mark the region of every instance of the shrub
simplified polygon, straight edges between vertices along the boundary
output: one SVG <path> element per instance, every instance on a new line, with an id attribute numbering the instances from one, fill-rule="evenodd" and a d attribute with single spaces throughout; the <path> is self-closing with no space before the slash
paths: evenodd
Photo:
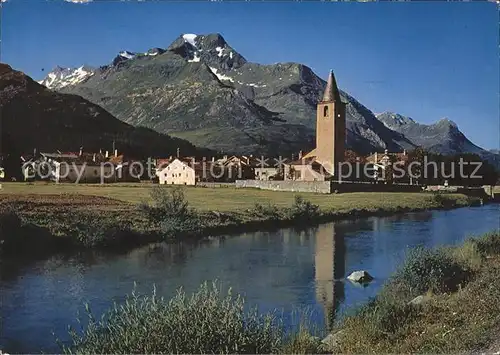
<path id="1" fill-rule="evenodd" d="M 264 218 L 272 220 L 278 220 L 281 218 L 281 214 L 280 210 L 277 206 L 269 204 L 265 205 L 257 203 L 256 203 L 254 207 L 251 211 L 252 215 L 253 215 L 260 218 Z"/>
<path id="2" fill-rule="evenodd" d="M 88 213 L 80 213 L 75 217 L 75 222 L 66 227 L 70 230 L 66 233 L 73 234 L 76 238 L 77 244 L 86 247 L 104 247 L 117 246 L 119 245 L 124 246 L 130 241 L 126 239 L 131 237 L 133 234 L 130 221 L 96 217 L 95 215 Z"/>
<path id="3" fill-rule="evenodd" d="M 466 282 L 470 275 L 470 270 L 465 266 L 459 263 L 448 253 L 443 249 L 428 249 L 419 247 L 411 250 L 404 265 L 395 274 L 394 279 L 396 282 L 406 286 L 412 295 L 419 295 L 429 291 L 436 293 L 452 291 L 456 290 L 460 284 Z"/>
<path id="4" fill-rule="evenodd" d="M 156 186 L 152 188 L 150 195 L 152 200 L 152 206 L 145 203 L 139 204 L 139 210 L 146 215 L 146 216 L 150 221 L 157 222 L 172 218 L 184 218 L 194 213 L 189 207 L 188 201 L 185 198 L 182 188 L 178 187 L 172 188 L 167 188 Z"/>
<path id="5" fill-rule="evenodd" d="M 305 200 L 301 195 L 296 195 L 294 203 L 290 211 L 290 215 L 292 219 L 307 220 L 311 220 L 318 217 L 320 215 L 319 210 L 319 206 L 311 203 L 312 202 Z"/>
<path id="6" fill-rule="evenodd" d="M 491 255 L 500 255 L 500 231 L 495 232 L 489 233 L 482 237 L 473 239 L 472 240 L 475 244 L 478 250 L 481 254 L 486 256 Z"/>
<path id="7" fill-rule="evenodd" d="M 390 293 L 386 292 L 383 296 L 378 296 L 373 299 L 350 315 L 345 318 L 344 324 L 349 325 L 354 321 L 361 321 L 363 325 L 365 334 L 373 339 L 379 339 L 384 338 L 393 333 L 397 332 L 411 317 L 415 312 L 415 308 Z"/>
<path id="8" fill-rule="evenodd" d="M 181 288 L 170 301 L 157 297 L 154 291 L 152 296 L 139 297 L 133 292 L 122 306 L 116 305 L 106 313 L 100 321 L 96 321 L 88 307 L 89 323 L 80 335 L 74 328 L 70 330 L 72 344 L 68 347 L 63 346 L 64 353 L 115 353 L 119 354 L 142 353 L 276 353 L 282 344 L 283 326 L 271 312 L 260 316 L 256 309 L 245 312 L 243 298 L 232 294 L 231 289 L 225 295 L 216 284 L 209 285 L 205 283 L 189 298 Z"/>

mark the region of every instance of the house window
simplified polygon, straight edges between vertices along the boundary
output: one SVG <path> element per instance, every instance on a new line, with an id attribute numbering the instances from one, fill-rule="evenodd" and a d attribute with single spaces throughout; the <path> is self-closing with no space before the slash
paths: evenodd
<path id="1" fill-rule="evenodd" d="M 94 175 L 97 176 L 98 174 L 98 172 L 96 168 L 94 171 Z"/>
<path id="2" fill-rule="evenodd" d="M 183 170 L 185 170 L 185 166 L 184 165 Z"/>
<path id="3" fill-rule="evenodd" d="M 164 177 L 167 178 L 167 173 L 166 174 L 165 172 Z"/>
<path id="4" fill-rule="evenodd" d="M 329 114 L 328 110 L 328 106 L 324 106 L 324 110 L 323 115 L 324 117 L 328 117 L 328 112 Z"/>

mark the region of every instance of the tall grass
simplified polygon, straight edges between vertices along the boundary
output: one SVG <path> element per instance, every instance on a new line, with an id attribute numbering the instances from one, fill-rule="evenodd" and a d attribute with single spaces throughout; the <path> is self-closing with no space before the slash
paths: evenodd
<path id="1" fill-rule="evenodd" d="M 113 353 L 117 354 L 186 353 L 218 353 L 227 354 L 231 353 L 250 354 L 277 353 L 285 349 L 296 353 L 298 349 L 306 349 L 311 353 L 318 353 L 320 349 L 320 341 L 314 339 L 303 330 L 299 336 L 287 336 L 281 320 L 275 312 L 260 314 L 256 308 L 245 311 L 245 299 L 239 295 L 234 295 L 230 289 L 226 294 L 216 283 L 205 283 L 189 297 L 181 288 L 174 297 L 168 301 L 156 295 L 154 291 L 151 296 L 139 296 L 133 292 L 123 305 L 115 305 L 98 321 L 87 306 L 88 325 L 79 331 L 71 329 L 72 344 L 62 347 L 63 353 Z"/>
<path id="2" fill-rule="evenodd" d="M 437 293 L 455 291 L 458 287 L 466 282 L 471 275 L 471 271 L 468 266 L 456 260 L 450 252 L 444 248 L 440 249 L 431 249 L 418 247 L 410 251 L 404 264 L 396 273 L 393 278 L 392 282 L 406 288 L 412 296 L 416 296 L 426 292 L 430 292 Z"/>

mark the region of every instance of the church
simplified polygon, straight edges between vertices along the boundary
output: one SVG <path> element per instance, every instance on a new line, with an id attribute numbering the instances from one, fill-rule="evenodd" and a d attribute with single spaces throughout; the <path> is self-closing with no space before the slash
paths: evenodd
<path id="1" fill-rule="evenodd" d="M 317 106 L 316 123 L 316 148 L 303 156 L 300 152 L 298 159 L 286 165 L 284 169 L 284 180 L 311 181 L 323 181 L 335 177 L 339 174 L 340 163 L 344 161 L 345 153 L 346 125 L 346 103 L 341 100 L 333 71 L 330 71 L 325 91 L 322 100 L 318 102 Z"/>

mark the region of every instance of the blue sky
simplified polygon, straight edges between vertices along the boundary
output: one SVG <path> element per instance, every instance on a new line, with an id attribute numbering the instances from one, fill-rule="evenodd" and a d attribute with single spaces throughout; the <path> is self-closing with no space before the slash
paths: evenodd
<path id="1" fill-rule="evenodd" d="M 440 2 L 356 3 L 228 2 L 104 1 L 96 0 L 87 4 L 77 4 L 56 0 L 8 0 L 3 6 L 2 33 L 2 61 L 38 80 L 57 65 L 71 67 L 84 64 L 96 66 L 108 64 L 120 50 L 143 51 L 153 47 L 166 47 L 182 33 L 221 33 L 229 44 L 249 60 L 261 63 L 300 62 L 309 66 L 324 79 L 330 69 L 334 70 L 340 88 L 349 93 L 374 112 L 392 111 L 413 117 L 417 122 L 430 123 L 444 117 L 452 119 L 473 142 L 487 149 L 500 147 L 499 103 L 499 33 L 497 4 L 489 2 Z"/>

